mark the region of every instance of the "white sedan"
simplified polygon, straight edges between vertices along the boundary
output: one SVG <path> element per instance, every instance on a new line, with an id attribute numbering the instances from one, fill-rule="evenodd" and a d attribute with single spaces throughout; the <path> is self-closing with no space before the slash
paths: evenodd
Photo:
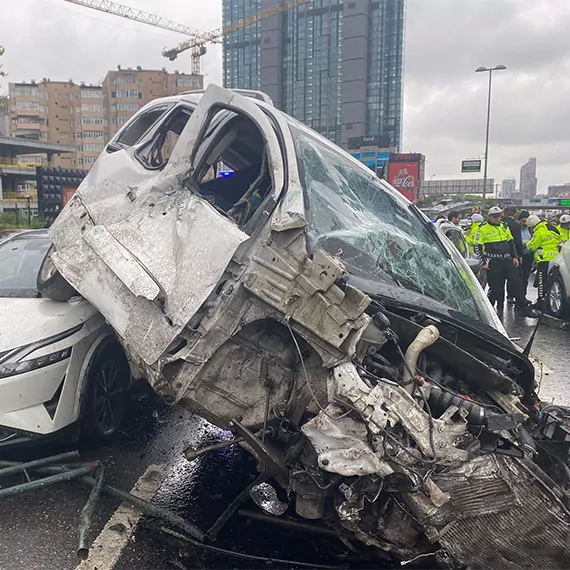
<path id="1" fill-rule="evenodd" d="M 33 443 L 42 438 L 77 438 L 79 434 L 98 441 L 103 441 L 114 435 L 121 425 L 125 412 L 127 391 L 131 380 L 131 369 L 122 348 L 102 316 L 86 301 L 76 296 L 63 303 L 40 297 L 36 287 L 37 276 L 51 243 L 45 230 L 34 230 L 12 235 L 0 243 L 0 450 L 5 447 Z"/>

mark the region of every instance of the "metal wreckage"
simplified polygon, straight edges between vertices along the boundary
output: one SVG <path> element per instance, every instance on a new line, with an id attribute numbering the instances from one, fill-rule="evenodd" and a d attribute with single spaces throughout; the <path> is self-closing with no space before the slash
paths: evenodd
<path id="1" fill-rule="evenodd" d="M 50 230 L 56 251 L 50 257 L 65 280 L 99 309 L 114 328 L 135 366 L 165 400 L 185 407 L 235 434 L 235 440 L 258 459 L 260 469 L 279 489 L 280 503 L 265 482 L 257 501 L 277 517 L 286 508 L 300 518 L 324 521 L 345 543 L 365 543 L 387 559 L 405 561 L 428 555 L 445 568 L 569 568 L 570 508 L 569 482 L 570 410 L 539 402 L 533 363 L 506 336 L 464 260 L 436 233 L 422 214 L 366 168 L 325 139 L 265 102 L 212 86 L 201 96 L 188 96 L 172 102 L 142 140 L 105 152 Z M 227 178 L 215 177 L 220 160 L 235 173 Z M 177 144 L 166 150 L 167 134 L 176 133 Z M 181 125 L 177 123 L 181 107 L 187 110 Z"/>

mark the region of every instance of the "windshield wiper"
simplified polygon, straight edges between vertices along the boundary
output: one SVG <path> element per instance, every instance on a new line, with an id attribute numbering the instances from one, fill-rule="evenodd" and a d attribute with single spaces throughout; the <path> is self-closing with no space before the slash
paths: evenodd
<path id="1" fill-rule="evenodd" d="M 399 280 L 390 269 L 380 263 L 380 259 L 382 255 L 381 253 L 375 261 L 376 266 L 382 271 L 388 275 L 395 283 L 398 287 L 403 287 L 401 282 Z"/>

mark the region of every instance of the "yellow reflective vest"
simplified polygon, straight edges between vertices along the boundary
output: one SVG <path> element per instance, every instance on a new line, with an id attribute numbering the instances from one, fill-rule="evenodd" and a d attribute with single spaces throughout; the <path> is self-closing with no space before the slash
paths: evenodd
<path id="1" fill-rule="evenodd" d="M 475 238 L 475 251 L 485 265 L 489 259 L 495 258 L 517 257 L 516 250 L 512 234 L 507 225 L 503 222 L 496 224 L 485 222 L 480 225 Z"/>
<path id="2" fill-rule="evenodd" d="M 527 244 L 527 248 L 534 253 L 534 258 L 536 262 L 549 261 L 558 255 L 559 251 L 558 246 L 561 240 L 561 236 L 558 228 L 544 221 L 542 221 L 534 227 L 532 238 Z"/>
<path id="3" fill-rule="evenodd" d="M 474 252 L 475 240 L 478 230 L 482 222 L 474 222 L 471 227 L 469 233 L 467 233 L 465 237 L 471 252 Z"/>

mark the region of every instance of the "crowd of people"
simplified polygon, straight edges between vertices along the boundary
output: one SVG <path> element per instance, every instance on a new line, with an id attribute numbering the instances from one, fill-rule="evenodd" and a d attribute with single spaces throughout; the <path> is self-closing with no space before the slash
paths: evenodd
<path id="1" fill-rule="evenodd" d="M 525 316 L 537 318 L 545 308 L 549 262 L 557 256 L 563 244 L 570 236 L 570 215 L 564 214 L 543 220 L 525 210 L 518 212 L 515 207 L 510 205 L 502 209 L 496 205 L 489 209 L 487 219 L 476 210 L 469 219 L 462 220 L 461 214 L 456 211 L 449 212 L 446 220 L 462 228 L 468 245 L 472 253 L 478 256 L 481 262 L 479 280 L 484 289 L 488 286 L 488 296 L 491 303 L 499 314 L 503 313 L 505 300 L 515 305 L 516 310 Z M 534 268 L 536 272 L 534 286 L 538 288 L 538 300 L 533 304 L 527 299 L 527 290 L 530 276 Z"/>

